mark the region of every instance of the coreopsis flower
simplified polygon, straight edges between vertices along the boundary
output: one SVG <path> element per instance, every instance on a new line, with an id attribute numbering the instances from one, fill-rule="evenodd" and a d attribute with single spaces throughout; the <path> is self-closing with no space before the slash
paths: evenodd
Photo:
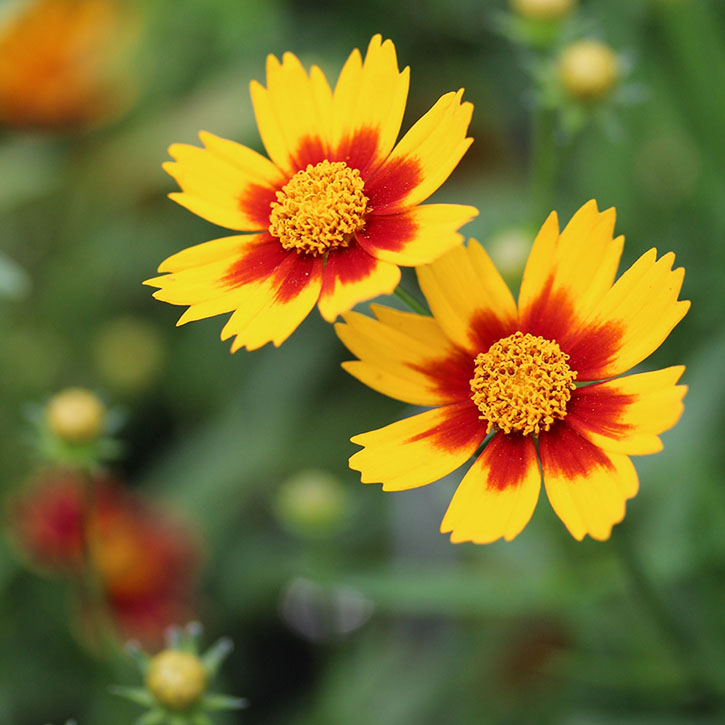
<path id="1" fill-rule="evenodd" d="M 663 447 L 658 435 L 673 426 L 680 417 L 686 387 L 676 385 L 684 366 L 621 376 L 656 350 L 689 309 L 689 302 L 677 300 L 684 274 L 683 268 L 672 270 L 674 255 L 669 252 L 658 259 L 655 248 L 645 253 L 615 282 L 624 237 L 613 238 L 615 209 L 599 212 L 593 200 L 583 206 L 560 234 L 556 212 L 550 215 L 536 238 L 524 272 L 517 305 L 483 248 L 474 241 L 417 270 L 419 283 L 433 314 L 429 317 L 372 306 L 376 320 L 352 311 L 336 329 L 342 341 L 360 360 L 344 363 L 345 370 L 375 390 L 414 405 L 435 406 L 428 411 L 351 439 L 364 448 L 350 458 L 350 467 L 361 472 L 364 483 L 382 482 L 384 490 L 401 490 L 429 484 L 455 470 L 485 446 L 459 484 L 440 527 L 455 542 L 489 543 L 501 537 L 511 541 L 528 523 L 539 497 L 542 474 L 550 504 L 575 538 L 608 539 L 612 527 L 625 516 L 625 502 L 638 491 L 638 478 L 630 456 L 654 453 Z"/>
<path id="2" fill-rule="evenodd" d="M 177 143 L 168 150 L 175 161 L 163 165 L 183 190 L 169 196 L 207 221 L 250 234 L 225 237 L 186 249 L 166 259 L 158 269 L 164 274 L 145 283 L 158 289 L 153 296 L 171 304 L 189 306 L 177 324 L 232 312 L 220 338 L 235 337 L 231 350 L 255 349 L 271 341 L 279 346 L 297 327 L 317 302 L 321 315 L 330 322 L 357 303 L 394 290 L 400 279 L 399 265 L 427 264 L 463 241 L 457 230 L 478 213 L 473 207 L 450 204 L 419 205 L 446 180 L 473 140 L 466 137 L 473 105 L 461 101 L 462 91 L 447 93 L 396 144 L 408 92 L 409 68 L 399 71 L 393 42 L 373 36 L 364 61 L 357 49 L 348 57 L 333 92 L 321 70 L 314 65 L 308 74 L 293 54 L 285 53 L 281 63 L 273 55 L 267 58 L 267 88 L 253 80 L 250 91 L 259 129 L 269 159 L 248 148 L 201 131 L 202 148 Z"/>
<path id="3" fill-rule="evenodd" d="M 87 511 L 83 488 L 86 483 L 73 471 L 52 471 L 14 498 L 10 506 L 10 522 L 14 540 L 30 564 L 47 572 L 77 578 L 83 574 L 89 556 L 101 582 L 106 602 L 120 634 L 147 642 L 158 642 L 166 626 L 191 615 L 192 593 L 199 559 L 198 544 L 192 532 L 182 526 L 166 510 L 122 489 L 119 484 L 107 477 L 97 476 L 94 481 L 94 510 Z M 86 613 L 87 603 L 81 601 L 81 615 Z M 84 526 L 86 543 L 88 551 L 84 550 Z"/>
<path id="4" fill-rule="evenodd" d="M 118 55 L 125 49 L 132 34 L 131 16 L 127 7 L 115 0 L 32 0 L 18 12 L 10 13 L 0 29 L 0 122 L 15 126 L 51 129 L 72 129 L 83 128 L 108 119 L 118 113 L 130 99 L 129 79 L 119 73 Z"/>

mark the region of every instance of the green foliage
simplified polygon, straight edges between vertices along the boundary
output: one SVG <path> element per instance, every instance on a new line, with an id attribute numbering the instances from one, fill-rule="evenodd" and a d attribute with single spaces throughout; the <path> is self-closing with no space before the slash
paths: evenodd
<path id="1" fill-rule="evenodd" d="M 37 469 L 23 410 L 65 386 L 105 384 L 95 347 L 110 321 L 135 317 L 157 332 L 165 357 L 108 400 L 127 409 L 118 468 L 136 490 L 179 508 L 198 531 L 206 554 L 196 613 L 212 634 L 229 632 L 237 646 L 219 673 L 219 689 L 248 695 L 249 709 L 239 714 L 222 711 L 234 698 L 207 694 L 195 723 L 390 723 L 648 722 L 709 723 L 725 718 L 725 533 L 722 360 L 725 352 L 725 180 L 724 10 L 718 1 L 582 2 L 577 21 L 633 60 L 626 83 L 641 91 L 635 104 L 619 97 L 585 118 L 580 107 L 560 106 L 543 40 L 533 60 L 522 61 L 522 50 L 496 28 L 505 3 L 462 0 L 358 3 L 157 0 L 137 5 L 147 14 L 134 66 L 140 88 L 137 103 L 113 123 L 82 134 L 45 134 L 4 128 L 0 137 L 0 332 L 0 457 L 5 495 L 20 489 Z M 642 486 L 620 527 L 661 596 L 707 677 L 693 684 L 692 673 L 665 628 L 643 605 L 613 543 L 573 542 L 542 497 L 531 525 L 512 543 L 452 546 L 437 530 L 459 473 L 425 489 L 385 495 L 347 468 L 351 435 L 383 426 L 409 410 L 363 387 L 338 367 L 349 356 L 315 310 L 283 347 L 231 354 L 219 338 L 220 317 L 174 329 L 180 310 L 154 301 L 142 283 L 165 257 L 182 248 L 227 234 L 167 200 L 176 185 L 160 168 L 171 142 L 192 142 L 201 128 L 261 149 L 247 90 L 250 79 L 263 79 L 265 54 L 291 51 L 335 74 L 352 47 L 363 47 L 378 30 L 395 41 L 402 66 L 411 65 L 411 95 L 404 130 L 444 92 L 463 86 L 476 109 L 470 133 L 476 142 L 435 200 L 473 204 L 482 212 L 464 231 L 486 244 L 505 228 L 538 229 L 545 205 L 565 219 L 589 198 L 618 209 L 617 230 L 627 236 L 623 267 L 651 247 L 674 251 L 687 273 L 682 297 L 694 302 L 688 317 L 641 369 L 684 363 L 689 390 L 682 422 L 664 437 L 663 453 L 635 460 Z M 79 638 L 68 588 L 27 571 L 12 549 L 0 541 L 0 643 L 0 722 L 134 723 L 140 704 L 150 707 L 138 725 L 166 722 L 128 665 L 101 661 Z M 323 536 L 309 536 L 279 521 L 278 496 L 284 480 L 309 469 L 326 471 L 345 487 L 345 512 Z M 541 98 L 559 114 L 543 192 L 529 177 L 531 108 Z M 299 578 L 314 584 L 314 597 L 286 596 Z M 206 653 L 207 667 L 216 669 L 222 650 Z"/>

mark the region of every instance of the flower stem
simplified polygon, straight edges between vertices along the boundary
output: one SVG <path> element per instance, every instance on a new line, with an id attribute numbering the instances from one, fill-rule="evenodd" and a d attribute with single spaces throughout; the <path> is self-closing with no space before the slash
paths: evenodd
<path id="1" fill-rule="evenodd" d="M 430 314 L 423 304 L 417 300 L 414 296 L 398 285 L 395 290 L 394 293 L 410 310 L 418 314 L 429 316 Z"/>
<path id="2" fill-rule="evenodd" d="M 91 631 L 91 643 L 96 645 L 103 656 L 108 658 L 119 650 L 119 643 L 106 597 L 102 580 L 94 559 L 92 526 L 97 524 L 97 509 L 95 491 L 95 479 L 91 470 L 84 465 L 81 470 L 83 478 L 81 529 L 83 560 L 83 595 L 88 606 Z"/>
<path id="3" fill-rule="evenodd" d="M 683 670 L 689 690 L 696 705 L 707 710 L 716 710 L 719 705 L 717 688 L 712 686 L 707 666 L 698 658 L 698 648 L 692 636 L 672 613 L 652 582 L 634 551 L 629 535 L 622 528 L 612 539 L 620 561 L 630 583 L 632 591 L 639 600 L 642 606 L 651 616 L 662 638 Z"/>

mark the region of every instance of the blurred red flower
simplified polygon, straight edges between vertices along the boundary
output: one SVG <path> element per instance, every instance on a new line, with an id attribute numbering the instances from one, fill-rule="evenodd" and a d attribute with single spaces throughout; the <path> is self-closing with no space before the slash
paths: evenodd
<path id="1" fill-rule="evenodd" d="M 83 540 L 83 527 L 87 517 L 87 539 L 88 557 L 97 571 L 110 612 L 122 637 L 139 639 L 145 643 L 157 643 L 167 625 L 189 620 L 193 613 L 194 588 L 200 561 L 200 543 L 195 533 L 158 504 L 153 504 L 137 493 L 130 492 L 108 477 L 99 477 L 94 481 L 93 510 L 86 517 L 84 483 L 77 473 L 53 471 L 46 474 L 13 500 L 9 509 L 11 528 L 15 541 L 31 566 L 47 572 L 76 578 L 82 576 L 86 565 Z"/>

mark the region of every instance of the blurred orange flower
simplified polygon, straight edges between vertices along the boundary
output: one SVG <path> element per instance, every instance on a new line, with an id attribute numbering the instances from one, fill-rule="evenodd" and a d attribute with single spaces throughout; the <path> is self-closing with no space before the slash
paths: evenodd
<path id="1" fill-rule="evenodd" d="M 0 122 L 16 126 L 42 128 L 83 128 L 111 118 L 119 113 L 130 100 L 128 77 L 120 75 L 120 54 L 131 37 L 131 14 L 115 0 L 33 0 L 19 12 L 11 14 L 0 28 Z"/>
<path id="2" fill-rule="evenodd" d="M 169 512 L 126 490 L 107 477 L 95 480 L 95 509 L 88 524 L 88 549 L 102 585 L 107 603 L 122 637 L 139 639 L 145 642 L 158 642 L 165 628 L 173 623 L 188 620 L 192 615 L 193 590 L 200 557 L 199 544 L 194 533 L 171 517 Z M 85 566 L 83 549 L 84 483 L 74 472 L 55 472 L 50 473 L 16 498 L 10 506 L 11 528 L 17 543 L 32 565 L 51 573 L 80 576 Z"/>

